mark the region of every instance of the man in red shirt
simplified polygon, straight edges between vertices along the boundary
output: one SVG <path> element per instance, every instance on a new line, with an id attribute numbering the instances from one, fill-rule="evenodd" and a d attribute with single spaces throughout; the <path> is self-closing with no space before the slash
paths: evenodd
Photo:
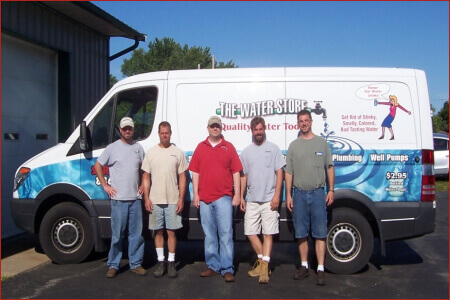
<path id="1" fill-rule="evenodd" d="M 222 137 L 222 123 L 220 117 L 212 116 L 208 121 L 208 137 L 198 145 L 192 157 L 189 167 L 192 174 L 193 191 L 194 195 L 193 202 L 196 207 L 200 209 L 201 222 L 205 237 L 205 260 L 208 268 L 200 273 L 200 277 L 210 277 L 220 273 L 224 276 L 226 283 L 235 281 L 233 261 L 234 255 L 233 232 L 233 206 L 240 205 L 240 173 L 242 166 L 238 155 L 233 145 Z"/>

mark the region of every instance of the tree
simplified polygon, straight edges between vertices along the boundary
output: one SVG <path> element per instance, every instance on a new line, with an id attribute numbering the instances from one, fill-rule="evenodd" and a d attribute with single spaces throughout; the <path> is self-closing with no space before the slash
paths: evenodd
<path id="1" fill-rule="evenodd" d="M 442 131 L 449 132 L 449 101 L 446 101 L 443 106 L 441 110 L 435 115 L 432 117 L 433 121 L 433 131 L 436 132 Z M 435 111 L 434 107 L 432 107 L 433 112 Z"/>
<path id="2" fill-rule="evenodd" d="M 114 84 L 118 82 L 117 78 L 111 74 L 110 73 L 109 79 L 110 85 L 109 83 L 109 88 L 111 88 Z"/>
<path id="3" fill-rule="evenodd" d="M 149 50 L 146 52 L 142 47 L 134 50 L 130 59 L 124 59 L 124 62 L 121 68 L 121 71 L 124 76 L 130 76 L 142 73 L 155 71 L 170 70 L 197 69 L 200 63 L 201 68 L 212 68 L 212 57 L 209 47 L 189 47 L 186 43 L 183 47 L 172 38 L 165 37 L 161 40 L 157 38 L 153 41 L 149 42 L 148 46 Z M 215 68 L 232 68 L 236 67 L 232 60 L 225 63 L 223 62 L 215 62 Z"/>

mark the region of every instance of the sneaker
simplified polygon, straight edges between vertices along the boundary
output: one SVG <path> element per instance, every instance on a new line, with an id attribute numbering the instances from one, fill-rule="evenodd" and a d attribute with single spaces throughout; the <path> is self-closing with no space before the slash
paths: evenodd
<path id="1" fill-rule="evenodd" d="M 263 284 L 267 284 L 269 281 L 269 274 L 268 261 L 262 261 L 260 265 L 260 272 L 259 279 L 259 283 Z"/>
<path id="2" fill-rule="evenodd" d="M 178 275 L 178 273 L 176 269 L 175 262 L 173 261 L 169 262 L 168 261 L 167 268 L 168 277 L 172 278 L 176 278 Z"/>
<path id="3" fill-rule="evenodd" d="M 247 272 L 250 277 L 255 277 L 260 276 L 260 271 L 262 259 L 260 258 L 257 259 L 259 260 L 256 260 L 253 266 L 253 269 Z"/>
<path id="4" fill-rule="evenodd" d="M 143 276 L 147 275 L 147 271 L 141 266 L 140 266 L 138 267 L 137 267 L 131 270 L 134 274 L 141 276 Z"/>
<path id="5" fill-rule="evenodd" d="M 154 272 L 154 277 L 161 277 L 165 274 L 166 268 L 166 262 L 164 261 L 159 261 L 157 265 L 156 270 Z"/>
<path id="6" fill-rule="evenodd" d="M 116 277 L 118 272 L 117 271 L 115 268 L 110 268 L 107 272 L 106 277 L 109 278 L 114 278 Z"/>
<path id="7" fill-rule="evenodd" d="M 300 280 L 305 278 L 309 276 L 309 269 L 303 266 L 301 266 L 295 274 L 293 278 L 296 280 Z"/>
<path id="8" fill-rule="evenodd" d="M 319 285 L 325 285 L 326 283 L 325 276 L 325 272 L 323 271 L 317 271 L 317 279 L 316 284 Z"/>

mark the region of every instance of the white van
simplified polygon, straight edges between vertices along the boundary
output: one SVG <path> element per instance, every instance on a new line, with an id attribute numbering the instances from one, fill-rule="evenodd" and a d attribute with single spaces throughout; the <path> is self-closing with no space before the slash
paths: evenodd
<path id="1" fill-rule="evenodd" d="M 19 167 L 15 177 L 12 205 L 12 213 L 17 226 L 28 232 L 38 234 L 41 248 L 56 263 L 75 263 L 83 260 L 93 251 L 106 251 L 111 234 L 110 223 L 110 205 L 106 194 L 99 183 L 93 166 L 105 146 L 119 138 L 118 122 L 125 115 L 135 120 L 135 138 L 146 150 L 159 142 L 157 127 L 162 120 L 172 124 L 172 142 L 183 149 L 189 161 L 198 143 L 207 137 L 207 119 L 215 114 L 222 118 L 224 137 L 234 144 L 239 154 L 251 141 L 250 120 L 255 116 L 265 117 L 267 139 L 277 144 L 285 155 L 290 143 L 299 136 L 296 115 L 302 109 L 310 109 L 313 116 L 313 131 L 328 141 L 336 168 L 335 202 L 329 209 L 326 267 L 331 272 L 347 274 L 357 272 L 366 265 L 372 253 L 375 237 L 380 243 L 381 253 L 385 255 L 385 242 L 420 236 L 434 231 L 435 216 L 432 121 L 425 72 L 413 69 L 381 68 L 279 68 L 198 70 L 154 72 L 130 77 L 119 82 L 103 97 L 66 141 L 34 157 Z M 187 202 L 183 214 L 184 229 L 179 233 L 181 239 L 203 239 L 198 210 Z M 291 216 L 284 205 L 280 209 L 280 241 L 295 241 Z M 242 212 L 235 208 L 235 239 L 244 240 Z M 192 190 L 191 184 L 185 199 L 191 202 Z M 104 169 L 105 176 L 109 177 L 108 169 Z"/>

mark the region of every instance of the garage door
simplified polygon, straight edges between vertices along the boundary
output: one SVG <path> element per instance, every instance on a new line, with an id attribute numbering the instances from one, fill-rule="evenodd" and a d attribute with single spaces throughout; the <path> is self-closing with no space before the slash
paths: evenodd
<path id="1" fill-rule="evenodd" d="M 2 186 L 1 193 L 1 233 L 2 239 L 20 232 L 13 223 L 10 212 L 10 201 L 12 194 L 14 174 L 19 165 L 36 154 L 56 144 L 57 138 L 57 53 L 34 45 L 9 36 L 1 34 L 1 129 L 2 133 L 1 150 L 1 181 Z"/>

